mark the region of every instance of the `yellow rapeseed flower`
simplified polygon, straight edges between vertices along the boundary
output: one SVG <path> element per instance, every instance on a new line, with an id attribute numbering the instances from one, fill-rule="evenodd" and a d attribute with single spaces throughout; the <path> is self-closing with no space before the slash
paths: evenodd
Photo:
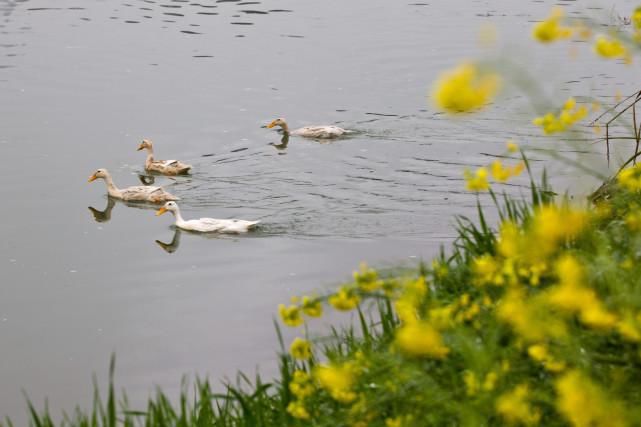
<path id="1" fill-rule="evenodd" d="M 354 290 L 344 286 L 339 288 L 338 292 L 328 298 L 328 303 L 338 310 L 343 311 L 348 311 L 353 309 L 357 307 L 360 301 L 359 297 Z"/>
<path id="2" fill-rule="evenodd" d="M 622 337 L 628 341 L 637 343 L 641 341 L 641 328 L 638 320 L 629 312 L 624 314 L 622 319 L 617 323 L 616 328 L 619 333 Z"/>
<path id="3" fill-rule="evenodd" d="M 348 363 L 342 364 L 319 365 L 315 368 L 314 375 L 320 384 L 330 395 L 334 399 L 343 403 L 349 403 L 355 400 L 357 396 L 352 388 L 356 380 L 354 368 Z"/>
<path id="4" fill-rule="evenodd" d="M 525 163 L 521 162 L 513 166 L 504 166 L 500 160 L 495 160 L 491 165 L 491 172 L 494 179 L 499 182 L 505 182 L 511 178 L 520 175 L 525 167 Z"/>
<path id="5" fill-rule="evenodd" d="M 355 271 L 353 275 L 355 282 L 360 289 L 366 292 L 372 292 L 377 290 L 381 288 L 383 283 L 378 277 L 377 271 L 368 267 L 366 263 L 361 263 L 359 271 Z"/>
<path id="6" fill-rule="evenodd" d="M 506 258 L 515 258 L 521 253 L 522 247 L 525 243 L 523 234 L 519 226 L 512 221 L 506 220 L 501 223 L 499 231 L 499 235 L 497 243 L 497 249 L 500 255 Z"/>
<path id="7" fill-rule="evenodd" d="M 557 40 L 571 37 L 572 33 L 572 28 L 560 25 L 564 15 L 562 8 L 557 7 L 552 9 L 550 16 L 545 20 L 534 25 L 532 33 L 533 38 L 542 43 L 550 43 Z"/>
<path id="8" fill-rule="evenodd" d="M 289 385 L 289 388 L 293 395 L 294 395 L 301 400 L 313 394 L 315 390 L 313 380 L 311 376 L 307 372 L 299 370 L 295 370 L 293 373 L 293 378 Z"/>
<path id="9" fill-rule="evenodd" d="M 444 345 L 441 334 L 432 326 L 424 322 L 413 322 L 402 326 L 397 330 L 396 337 L 396 342 L 401 350 L 405 353 L 411 356 L 432 358 L 439 359 L 446 357 L 450 350 Z"/>
<path id="10" fill-rule="evenodd" d="M 634 166 L 623 169 L 618 175 L 617 178 L 618 184 L 630 191 L 636 192 L 641 191 L 641 163 Z"/>
<path id="11" fill-rule="evenodd" d="M 573 426 L 582 427 L 622 427 L 627 425 L 621 404 L 608 398 L 600 387 L 578 370 L 573 370 L 564 375 L 556 381 L 555 386 L 558 396 L 556 404 L 558 410 Z"/>
<path id="12" fill-rule="evenodd" d="M 604 58 L 611 59 L 622 58 L 626 58 L 630 55 L 625 47 L 620 40 L 613 37 L 603 36 L 605 35 L 600 35 L 595 39 L 594 49 L 597 54 Z"/>
<path id="13" fill-rule="evenodd" d="M 447 263 L 443 262 L 441 262 L 437 259 L 432 260 L 432 269 L 434 276 L 441 279 L 447 276 L 448 272 L 448 268 Z"/>
<path id="14" fill-rule="evenodd" d="M 291 327 L 295 327 L 299 326 L 303 324 L 303 319 L 301 315 L 301 311 L 299 307 L 295 305 L 285 306 L 284 304 L 280 304 L 278 308 L 279 310 L 279 314 L 284 324 Z"/>
<path id="15" fill-rule="evenodd" d="M 641 230 L 641 209 L 637 206 L 631 206 L 630 211 L 624 218 L 626 225 L 631 231 L 637 231 Z"/>
<path id="16" fill-rule="evenodd" d="M 488 177 L 488 173 L 487 168 L 483 167 L 479 167 L 473 175 L 467 168 L 464 172 L 464 178 L 466 182 L 466 189 L 470 191 L 478 192 L 483 191 L 487 191 L 489 188 Z"/>
<path id="17" fill-rule="evenodd" d="M 474 277 L 473 282 L 477 286 L 489 284 L 501 285 L 503 283 L 500 274 L 500 264 L 491 254 L 483 254 L 472 261 L 471 269 Z"/>
<path id="18" fill-rule="evenodd" d="M 451 327 L 453 324 L 453 316 L 455 309 L 452 305 L 446 305 L 441 307 L 435 308 L 431 308 L 428 313 L 429 323 L 438 329 L 445 329 Z"/>
<path id="19" fill-rule="evenodd" d="M 501 395 L 497 400 L 495 405 L 497 413 L 509 424 L 514 424 L 535 425 L 539 423 L 541 416 L 540 411 L 532 407 L 528 400 L 529 392 L 528 385 L 522 384 L 517 386 L 511 391 Z"/>
<path id="20" fill-rule="evenodd" d="M 398 416 L 400 417 L 391 418 L 387 418 L 385 421 L 385 427 L 402 427 L 402 417 Z"/>
<path id="21" fill-rule="evenodd" d="M 588 218 L 587 212 L 567 206 L 558 206 L 554 204 L 547 204 L 540 207 L 535 210 L 530 229 L 532 242 L 536 242 L 535 250 L 542 259 L 558 248 L 558 245 L 570 239 L 577 237 L 587 224 Z"/>
<path id="22" fill-rule="evenodd" d="M 292 343 L 290 347 L 290 353 L 295 359 L 302 360 L 309 360 L 312 356 L 311 347 L 311 343 L 307 340 L 296 337 Z"/>
<path id="23" fill-rule="evenodd" d="M 491 165 L 491 170 L 492 176 L 496 181 L 501 182 L 506 182 L 510 177 L 509 169 L 505 168 L 500 160 L 495 160 Z"/>
<path id="24" fill-rule="evenodd" d="M 490 371 L 486 376 L 482 386 L 483 390 L 488 391 L 490 391 L 494 389 L 497 381 L 498 381 L 498 375 L 495 371 Z"/>
<path id="25" fill-rule="evenodd" d="M 302 401 L 298 400 L 296 401 L 290 402 L 286 409 L 287 411 L 292 417 L 303 420 L 307 420 L 310 419 L 310 415 L 304 405 Z"/>
<path id="26" fill-rule="evenodd" d="M 641 5 L 634 10 L 634 11 L 631 17 L 631 21 L 633 25 L 634 29 L 641 30 Z"/>
<path id="27" fill-rule="evenodd" d="M 542 116 L 535 118 L 532 122 L 533 124 L 542 128 L 543 132 L 547 135 L 565 131 L 573 125 L 587 116 L 589 112 L 588 108 L 583 105 L 579 106 L 578 107 L 574 98 L 569 98 L 564 104 L 558 115 L 558 116 L 550 112 Z"/>
<path id="28" fill-rule="evenodd" d="M 578 261 L 570 255 L 564 255 L 557 263 L 556 268 L 559 279 L 559 285 L 549 289 L 548 295 L 548 299 L 550 303 L 572 314 L 577 313 L 581 321 L 588 326 L 596 328 L 609 328 L 614 327 L 617 321 L 617 317 L 606 310 L 595 292 L 584 285 L 584 276 L 582 268 Z"/>
<path id="29" fill-rule="evenodd" d="M 304 313 L 308 316 L 313 317 L 322 317 L 322 308 L 321 301 L 316 298 L 312 298 L 308 296 L 303 296 L 302 301 L 302 309 Z"/>
<path id="30" fill-rule="evenodd" d="M 473 396 L 479 391 L 480 385 L 476 375 L 474 372 L 467 370 L 463 372 L 463 381 L 465 385 L 466 389 L 466 394 L 469 396 Z"/>
<path id="31" fill-rule="evenodd" d="M 550 355 L 546 346 L 541 344 L 535 344 L 528 347 L 528 353 L 531 358 L 536 361 L 542 364 L 547 371 L 554 372 L 559 372 L 565 369 L 565 362 L 556 360 L 552 355 Z"/>
<path id="32" fill-rule="evenodd" d="M 500 302 L 496 311 L 498 319 L 511 326 L 516 333 L 527 341 L 539 342 L 549 338 L 560 338 L 567 334 L 565 324 L 559 319 L 551 314 L 546 306 L 545 301 L 532 298 L 526 298 L 525 293 L 521 287 L 509 290 Z"/>
<path id="33" fill-rule="evenodd" d="M 466 113 L 480 108 L 492 100 L 498 91 L 500 84 L 500 77 L 495 73 L 481 70 L 476 64 L 470 63 L 465 63 L 443 74 L 436 83 L 432 92 L 432 96 L 437 108 L 451 114 Z"/>
<path id="34" fill-rule="evenodd" d="M 506 147 L 508 152 L 510 153 L 514 153 L 518 151 L 519 150 L 519 146 L 512 140 L 508 140 L 506 143 Z"/>

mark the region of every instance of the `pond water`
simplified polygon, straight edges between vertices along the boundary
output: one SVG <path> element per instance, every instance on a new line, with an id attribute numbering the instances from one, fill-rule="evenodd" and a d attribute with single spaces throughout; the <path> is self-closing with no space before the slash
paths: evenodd
<path id="1" fill-rule="evenodd" d="M 273 373 L 276 343 L 272 321 L 277 305 L 293 295 L 324 289 L 347 277 L 361 260 L 375 266 L 410 265 L 430 257 L 453 238 L 453 214 L 474 215 L 476 197 L 463 191 L 462 169 L 488 163 L 509 138 L 535 144 L 538 132 L 526 124 L 532 115 L 523 96 L 511 92 L 487 112 L 464 120 L 450 120 L 435 112 L 425 95 L 439 72 L 468 57 L 483 56 L 477 36 L 484 24 L 495 24 L 504 43 L 498 47 L 536 75 L 549 75 L 548 95 L 560 103 L 572 93 L 607 97 L 632 92 L 639 67 L 595 61 L 586 45 L 577 59 L 568 60 L 568 44 L 542 48 L 529 41 L 529 27 L 556 3 L 549 1 L 517 2 L 512 1 L 268 0 L 257 1 L 211 0 L 0 0 L 0 199 L 2 203 L 0 222 L 0 413 L 21 421 L 25 411 L 23 389 L 41 406 L 46 395 L 54 412 L 90 401 L 92 372 L 103 381 L 111 352 L 118 354 L 117 385 L 126 389 L 132 401 L 141 402 L 158 384 L 175 393 L 183 374 L 209 375 L 214 381 L 233 376 L 237 369 Z M 155 218 L 153 208 L 108 202 L 102 180 L 87 184 L 87 177 L 100 167 L 109 169 L 120 187 L 139 184 L 144 155 L 135 151 L 142 137 L 153 139 L 159 158 L 178 158 L 195 166 L 191 177 L 154 179 L 180 198 L 185 217 L 215 216 L 262 220 L 262 229 L 247 236 L 207 237 L 173 231 L 170 215 Z M 334 124 L 358 131 L 352 137 L 329 143 L 292 138 L 286 147 L 280 146 L 280 134 L 263 126 L 281 115 L 293 125 Z M 613 22 L 633 8 L 635 1 L 595 2 L 583 11 Z M 573 1 L 559 1 L 571 14 L 579 10 Z M 522 192 L 524 180 L 507 189 Z M 558 167 L 560 175 L 571 178 L 573 172 Z"/>

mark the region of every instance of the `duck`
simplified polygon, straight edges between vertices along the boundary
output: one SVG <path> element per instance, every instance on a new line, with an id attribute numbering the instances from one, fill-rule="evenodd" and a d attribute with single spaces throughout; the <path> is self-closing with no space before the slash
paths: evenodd
<path id="1" fill-rule="evenodd" d="M 266 126 L 270 129 L 276 126 L 278 126 L 282 128 L 284 135 L 290 135 L 322 139 L 330 139 L 342 136 L 350 132 L 351 131 L 332 125 L 308 126 L 290 131 L 285 119 L 281 118 L 277 118 Z"/>
<path id="2" fill-rule="evenodd" d="M 171 212 L 175 218 L 175 226 L 184 230 L 205 233 L 244 233 L 254 228 L 261 221 L 251 221 L 235 219 L 224 219 L 204 218 L 189 220 L 183 220 L 178 204 L 173 201 L 168 201 L 164 206 L 157 210 L 156 216 L 159 216 L 167 212 Z"/>
<path id="3" fill-rule="evenodd" d="M 143 139 L 136 151 L 140 151 L 146 149 L 148 153 L 145 162 L 145 170 L 151 172 L 156 172 L 161 174 L 173 176 L 178 175 L 188 174 L 192 166 L 181 162 L 177 160 L 154 160 L 153 145 L 152 140 Z"/>
<path id="4" fill-rule="evenodd" d="M 181 200 L 179 198 L 166 191 L 161 187 L 151 186 L 134 186 L 121 189 L 116 187 L 110 174 L 106 169 L 101 168 L 97 170 L 89 177 L 88 182 L 92 182 L 97 179 L 102 179 L 106 182 L 108 195 L 113 198 L 126 201 L 147 202 L 159 204 L 169 201 Z"/>

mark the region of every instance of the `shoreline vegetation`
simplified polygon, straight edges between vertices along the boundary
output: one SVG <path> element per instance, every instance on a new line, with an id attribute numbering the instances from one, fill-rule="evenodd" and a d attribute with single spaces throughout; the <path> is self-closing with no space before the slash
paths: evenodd
<path id="1" fill-rule="evenodd" d="M 523 425 L 612 427 L 638 425 L 641 413 L 641 164 L 636 164 L 641 131 L 635 112 L 639 95 L 625 110 L 633 114 L 630 140 L 636 141 L 635 155 L 591 199 L 580 202 L 554 193 L 544 171 L 539 183 L 534 179 L 526 152 L 543 150 L 508 142 L 505 156 L 491 164 L 463 172 L 467 189 L 477 194 L 477 218 L 456 217 L 457 239 L 430 262 L 422 263 L 414 270 L 382 272 L 362 264 L 351 279 L 329 294 L 296 296 L 278 308 L 279 374 L 270 380 L 238 374 L 236 384 L 227 384 L 223 393 L 214 392 L 208 381 L 197 380 L 192 389 L 185 385 L 178 401 L 171 401 L 160 389 L 143 408 L 131 408 L 125 394 L 117 395 L 113 381 L 115 358 L 111 360 L 108 390 L 104 399 L 95 385 L 94 405 L 88 411 L 77 409 L 56 421 L 47 408 L 39 409 L 28 403 L 30 425 L 37 427 L 194 426 L 312 426 L 397 427 L 439 425 Z M 572 38 L 591 43 L 597 56 L 629 65 L 641 45 L 641 6 L 626 19 L 625 28 L 605 34 L 592 33 L 599 26 L 587 20 L 568 19 L 556 8 L 547 19 L 534 25 L 532 37 L 543 45 Z M 510 74 L 510 63 L 503 75 L 489 63 L 466 62 L 441 76 L 431 95 L 438 109 L 454 115 L 464 115 L 487 107 L 496 99 Z M 560 136 L 600 108 L 595 100 L 570 98 L 550 111 L 538 111 L 532 123 L 545 135 Z M 326 337 L 309 337 L 305 321 L 322 316 L 327 309 L 352 313 L 352 324 L 333 326 Z M 518 198 L 494 191 L 490 182 L 503 183 L 525 172 L 529 178 L 529 196 Z M 479 198 L 487 197 L 494 202 L 499 223 L 489 224 Z M 601 177 L 579 160 L 564 159 L 582 173 Z M 301 336 L 285 343 L 280 327 L 296 328 Z M 606 109 L 606 119 L 620 118 L 616 110 Z M 605 126 L 608 162 L 610 136 Z M 564 160 L 557 152 L 546 150 L 554 158 Z M 595 121 L 591 125 L 598 134 L 601 126 Z M 13 426 L 8 418 L 0 426 Z"/>

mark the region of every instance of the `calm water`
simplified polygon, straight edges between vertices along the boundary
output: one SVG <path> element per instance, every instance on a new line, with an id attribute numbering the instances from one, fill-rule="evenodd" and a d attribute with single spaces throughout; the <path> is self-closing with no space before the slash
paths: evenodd
<path id="1" fill-rule="evenodd" d="M 320 290 L 347 277 L 361 260 L 379 266 L 416 263 L 452 239 L 452 214 L 473 214 L 475 197 L 462 191 L 461 169 L 487 163 L 510 136 L 535 144 L 537 131 L 524 125 L 532 115 L 525 100 L 512 92 L 490 111 L 468 120 L 448 120 L 435 112 L 426 100 L 427 89 L 440 71 L 465 58 L 483 54 L 477 43 L 479 27 L 493 22 L 508 44 L 502 47 L 535 74 L 549 75 L 548 95 L 559 103 L 572 93 L 609 97 L 632 92 L 639 68 L 593 61 L 586 45 L 576 60 L 567 60 L 568 44 L 543 49 L 528 42 L 530 23 L 546 15 L 553 2 L 476 1 L 296 0 L 233 1 L 129 0 L 122 2 L 99 0 L 0 0 L 0 198 L 3 202 L 0 226 L 0 412 L 20 420 L 24 412 L 23 388 L 40 406 L 46 395 L 55 410 L 89 402 L 92 372 L 103 380 L 111 351 L 118 355 L 117 383 L 138 403 L 158 384 L 175 392 L 183 374 L 208 374 L 215 379 L 232 376 L 237 369 L 272 373 L 275 342 L 271 319 L 277 305 L 295 294 Z M 262 230 L 244 237 L 206 237 L 185 233 L 175 235 L 169 216 L 157 218 L 151 209 L 116 203 L 110 211 L 103 182 L 86 183 L 95 168 L 108 167 L 119 186 L 137 185 L 144 156 L 134 150 L 142 138 L 153 139 L 159 158 L 178 158 L 195 165 L 192 177 L 155 180 L 181 197 L 184 215 L 262 219 Z M 281 136 L 262 126 L 281 115 L 293 125 L 334 124 L 359 131 L 354 137 L 326 144 L 293 138 L 287 147 L 275 147 Z M 594 2 L 588 12 L 603 17 L 629 12 L 636 1 Z M 572 14 L 574 2 L 560 1 Z M 569 179 L 574 173 L 555 167 Z M 513 46 L 528 46 L 529 52 L 518 51 Z M 509 191 L 522 191 L 518 181 Z"/>

